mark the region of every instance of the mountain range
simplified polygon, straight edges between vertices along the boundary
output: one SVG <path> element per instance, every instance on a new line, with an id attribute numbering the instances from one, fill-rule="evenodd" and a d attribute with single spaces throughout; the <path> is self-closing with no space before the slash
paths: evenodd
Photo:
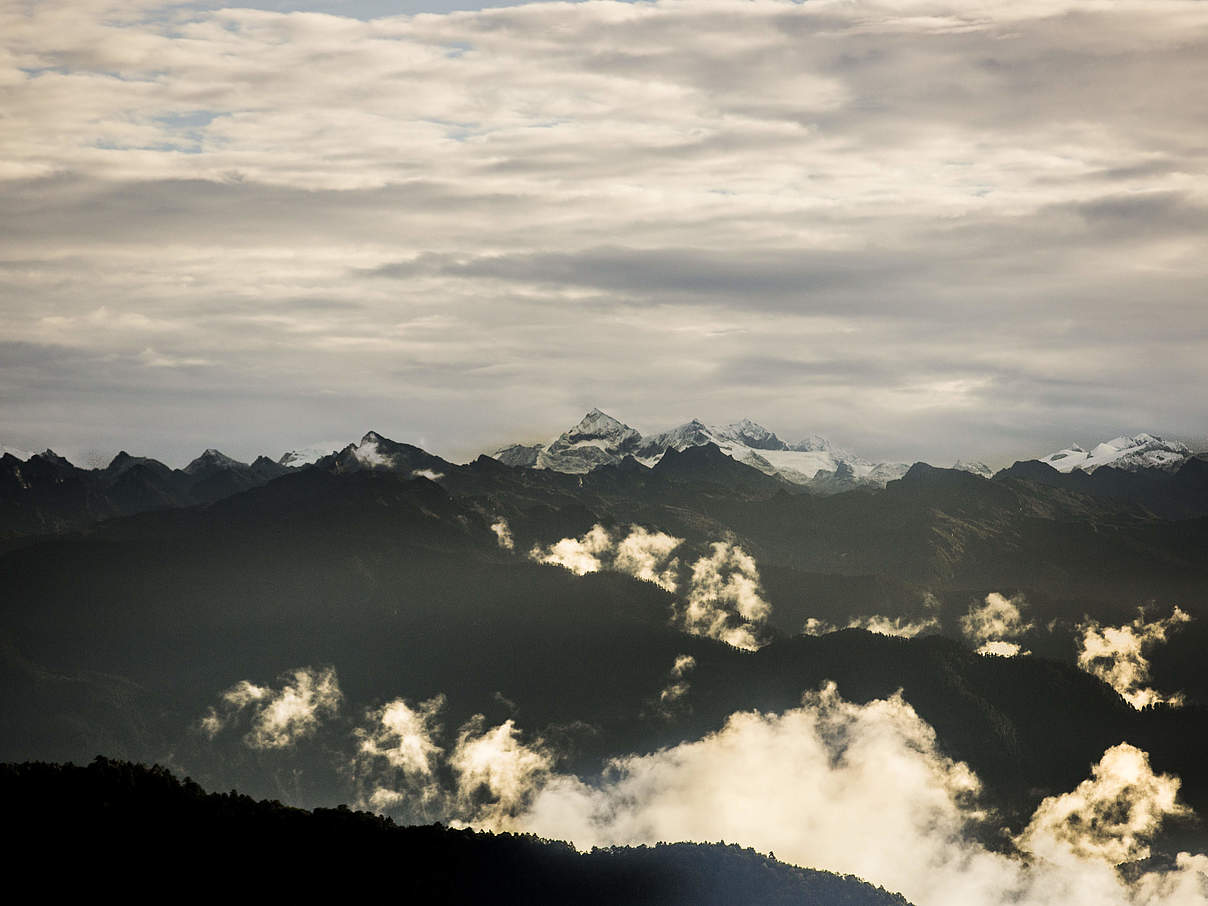
<path id="1" fill-rule="evenodd" d="M 249 465 L 209 448 L 182 469 L 174 469 L 154 459 L 121 452 L 104 468 L 82 469 L 50 450 L 21 456 L 7 446 L 0 460 L 0 540 L 70 531 L 113 517 L 155 510 L 207 504 L 263 484 L 299 468 L 314 467 L 336 473 L 378 468 L 438 480 L 467 468 L 415 447 L 369 431 L 358 441 L 330 451 L 319 446 L 289 451 L 275 460 L 260 455 Z M 514 444 L 496 451 L 492 458 L 505 465 L 580 477 L 602 467 L 656 469 L 669 453 L 711 449 L 744 468 L 731 469 L 712 461 L 713 480 L 825 496 L 858 489 L 880 489 L 905 475 L 911 466 L 901 463 L 875 463 L 844 450 L 814 434 L 792 445 L 748 418 L 726 426 L 710 426 L 695 420 L 658 434 L 646 435 L 595 408 L 574 426 L 546 444 Z M 984 478 L 1019 477 L 1088 494 L 1121 499 L 1148 508 L 1159 515 L 1177 517 L 1206 512 L 1198 493 L 1204 455 L 1195 455 L 1186 445 L 1144 433 L 1116 438 L 1085 452 L 1078 446 L 993 473 L 984 463 L 957 461 L 952 468 Z M 705 459 L 678 460 L 672 471 L 705 467 Z"/>
<path id="2" fill-rule="evenodd" d="M 885 483 L 826 488 L 817 475 L 808 487 L 742 459 L 835 452 L 792 448 L 751 422 L 720 429 L 689 425 L 651 440 L 598 411 L 520 464 L 484 455 L 462 465 L 372 431 L 340 450 L 243 464 L 210 449 L 181 470 L 124 453 L 103 469 L 80 469 L 53 453 L 0 458 L 0 760 L 89 761 L 96 755 L 166 764 L 206 784 L 313 808 L 352 801 L 422 825 L 508 802 L 498 790 L 458 786 L 472 739 L 539 763 L 538 777 L 606 789 L 608 771 L 708 749 L 736 714 L 766 721 L 823 700 L 829 683 L 861 720 L 888 711 L 927 730 L 910 744 L 964 765 L 978 778 L 978 841 L 1007 850 L 1046 800 L 1079 788 L 1107 751 L 1124 744 L 1144 751 L 1154 771 L 1178 777 L 1187 811 L 1175 814 L 1152 843 L 1158 858 L 1208 848 L 1208 670 L 1208 459 L 1186 455 L 1177 468 L 1127 460 L 1064 472 L 1035 459 L 989 474 L 975 463 L 947 469 L 916 463 Z M 387 714 L 432 736 L 388 756 L 413 769 L 417 750 L 426 785 L 377 795 L 366 759 L 380 748 L 371 728 Z M 969 621 L 991 605 L 1017 616 L 989 650 Z M 257 735 L 271 719 L 296 732 L 284 745 Z M 589 471 L 555 469 L 560 457 L 578 466 L 599 459 Z"/>
<path id="3" fill-rule="evenodd" d="M 173 469 L 156 460 L 121 452 L 103 469 L 81 469 L 49 449 L 35 455 L 7 446 L 0 448 L 0 534 L 54 532 L 102 519 L 160 508 L 207 503 L 276 478 L 288 470 L 312 465 L 339 472 L 368 468 L 387 468 L 434 477 L 455 468 L 453 463 L 408 444 L 398 443 L 370 430 L 358 441 L 339 448 L 319 445 L 287 451 L 275 460 L 261 455 L 248 465 L 210 448 L 182 469 Z M 695 419 L 667 431 L 647 435 L 594 408 L 575 425 L 547 443 L 513 444 L 494 451 L 493 457 L 504 464 L 578 475 L 631 458 L 645 467 L 654 467 L 667 452 L 712 445 L 724 455 L 788 486 L 826 495 L 859 488 L 880 488 L 907 473 L 909 463 L 872 462 L 813 434 L 793 444 L 749 419 L 714 427 Z M 1111 473 L 1134 472 L 1151 476 L 1150 484 L 1164 484 L 1158 473 L 1174 474 L 1195 455 L 1185 444 L 1142 433 L 1118 437 L 1086 450 L 1078 445 L 1035 459 L 1062 475 L 1073 475 L 1078 489 L 1089 490 L 1084 477 L 1106 467 Z M 1113 488 L 1113 495 L 1145 502 L 1132 481 L 1100 480 L 1094 488 Z M 995 473 L 983 463 L 958 461 L 951 468 L 989 478 Z M 1180 509 L 1176 500 L 1162 502 L 1163 511 Z"/>
<path id="4" fill-rule="evenodd" d="M 1089 452 L 1077 444 L 1042 458 L 1039 460 L 1063 473 L 1079 470 L 1088 473 L 1105 466 L 1128 471 L 1143 469 L 1177 470 L 1193 454 L 1189 446 L 1177 441 L 1169 441 L 1148 433 L 1141 433 L 1136 435 L 1123 435 L 1096 445 Z"/>
<path id="5" fill-rule="evenodd" d="M 659 434 L 645 435 L 600 410 L 591 409 L 580 422 L 548 443 L 510 445 L 495 452 L 494 457 L 507 464 L 581 474 L 603 465 L 616 464 L 629 455 L 646 466 L 654 466 L 667 451 L 712 444 L 729 457 L 789 483 L 833 491 L 863 485 L 879 487 L 905 473 L 908 463 L 874 463 L 837 447 L 816 434 L 791 444 L 749 419 L 722 426 L 710 426 L 695 419 Z"/>

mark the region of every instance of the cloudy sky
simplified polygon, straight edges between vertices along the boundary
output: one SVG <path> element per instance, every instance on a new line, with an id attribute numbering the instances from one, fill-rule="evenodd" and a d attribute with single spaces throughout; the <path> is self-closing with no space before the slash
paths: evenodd
<path id="1" fill-rule="evenodd" d="M 643 430 L 751 416 L 791 440 L 816 431 L 871 458 L 1005 461 L 1142 429 L 1202 441 L 1208 432 L 1208 4 L 1197 0 L 960 2 L 916 0 L 678 0 L 477 6 L 468 0 L 265 0 L 245 7 L 127 0 L 0 0 L 0 443 L 96 458 L 123 447 L 181 464 L 206 445 L 243 457 L 321 441 L 351 441 L 370 428 L 454 458 L 558 432 L 595 404 Z"/>

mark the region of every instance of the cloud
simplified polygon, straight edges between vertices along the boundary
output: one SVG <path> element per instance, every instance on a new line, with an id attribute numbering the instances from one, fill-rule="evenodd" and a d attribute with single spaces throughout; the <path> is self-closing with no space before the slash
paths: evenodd
<path id="1" fill-rule="evenodd" d="M 984 643 L 978 647 L 977 654 L 1004 657 L 1015 657 L 1021 653 L 1021 646 L 1017 643 L 1000 640 L 992 640 Z M 1022 654 L 1029 654 L 1029 651 L 1023 651 Z"/>
<path id="2" fill-rule="evenodd" d="M 604 569 L 622 572 L 642 580 L 652 582 L 670 592 L 676 592 L 678 581 L 676 575 L 680 563 L 670 556 L 684 541 L 662 532 L 651 532 L 639 526 L 631 526 L 627 535 L 615 542 L 607 530 L 596 524 L 581 538 L 564 538 L 547 547 L 536 545 L 530 552 L 530 558 L 542 563 L 561 566 L 579 575 Z"/>
<path id="3" fill-rule="evenodd" d="M 410 812 L 427 821 L 444 816 L 444 795 L 435 773 L 445 752 L 436 740 L 440 734 L 439 714 L 445 704 L 445 696 L 437 696 L 413 707 L 400 698 L 367 712 L 366 725 L 355 728 L 354 736 L 358 744 L 352 767 L 360 792 L 358 798 L 361 807 L 384 811 L 405 807 Z"/>
<path id="4" fill-rule="evenodd" d="M 884 635 L 906 638 L 913 638 L 926 632 L 938 631 L 940 625 L 938 615 L 941 605 L 940 601 L 930 592 L 923 592 L 921 602 L 924 613 L 918 617 L 904 616 L 891 617 L 880 615 L 854 616 L 847 621 L 846 628 L 856 628 Z M 818 636 L 837 631 L 838 627 L 824 620 L 811 617 L 804 622 L 802 632 L 807 635 Z"/>
<path id="5" fill-rule="evenodd" d="M 1152 773 L 1145 754 L 1125 744 L 1110 748 L 1077 790 L 1045 800 L 1015 844 L 1027 857 L 988 850 L 972 834 L 985 816 L 977 807 L 979 781 L 967 767 L 940 754 L 934 732 L 899 695 L 859 705 L 842 700 L 832 683 L 804 696 L 801 706 L 779 714 L 733 713 L 722 729 L 703 738 L 647 754 L 615 759 L 598 782 L 552 774 L 522 814 L 490 826 L 572 840 L 577 846 L 647 844 L 662 840 L 731 841 L 774 853 L 791 863 L 851 873 L 902 893 L 917 906 L 1008 906 L 1152 906 L 1176 902 L 1184 906 L 1208 903 L 1208 857 L 1183 854 L 1172 871 L 1138 871 L 1132 883 L 1116 870 L 1116 861 L 1139 859 L 1164 819 L 1184 811 L 1176 799 L 1178 779 Z"/>
<path id="6" fill-rule="evenodd" d="M 1155 835 L 1166 817 L 1186 815 L 1190 811 L 1177 801 L 1180 780 L 1168 775 L 1154 775 L 1146 752 L 1126 743 L 1122 743 L 1107 750 L 1092 771 L 1092 776 L 1071 792 L 1044 799 L 1018 841 L 1022 849 L 1052 861 L 1096 859 L 1113 865 L 1147 858 L 1151 851 L 1145 841 Z"/>
<path id="7" fill-rule="evenodd" d="M 680 614 L 682 626 L 687 632 L 720 640 L 739 648 L 754 650 L 762 647 L 766 621 L 771 612 L 771 606 L 762 596 L 761 582 L 755 561 L 738 545 L 728 542 L 713 542 L 711 555 L 699 558 L 692 565 L 685 606 Z"/>
<path id="8" fill-rule="evenodd" d="M 448 760 L 457 777 L 457 805 L 460 814 L 473 816 L 474 823 L 490 826 L 499 826 L 511 820 L 529 805 L 532 797 L 552 773 L 554 759 L 540 739 L 526 745 L 522 742 L 512 719 L 492 728 L 485 728 L 480 717 L 472 721 L 460 730 L 455 750 Z"/>
<path id="9" fill-rule="evenodd" d="M 442 479 L 445 477 L 444 473 L 435 471 L 430 469 L 420 469 L 411 471 L 411 478 L 417 478 L 422 477 L 434 482 Z"/>
<path id="10" fill-rule="evenodd" d="M 39 447 L 138 446 L 171 459 L 188 457 L 192 436 L 225 433 L 240 456 L 283 446 L 304 414 L 322 436 L 357 436 L 370 424 L 423 437 L 459 456 L 568 423 L 609 374 L 609 402 L 653 427 L 683 420 L 685 400 L 708 400 L 717 421 L 738 410 L 789 434 L 838 433 L 867 454 L 896 459 L 980 456 L 997 445 L 1024 452 L 1056 448 L 1068 434 L 1113 437 L 1122 422 L 1165 432 L 1194 431 L 1203 361 L 1205 266 L 1195 241 L 1204 214 L 1201 74 L 1208 8 L 1179 0 L 1093 4 L 1064 0 L 973 8 L 956 2 L 659 2 L 535 3 L 506 9 L 380 18 L 139 4 L 8 4 L 0 12 L 7 143 L 0 169 L 0 312 L 9 342 L 74 350 L 70 383 L 49 359 L 3 373 L 20 404 L 7 413 L 10 429 Z M 1180 103 L 1154 103 L 1155 85 Z M 76 416 L 45 423 L 47 408 Z"/>
<path id="11" fill-rule="evenodd" d="M 226 690 L 222 695 L 218 706 L 210 708 L 200 722 L 200 730 L 211 739 L 238 719 L 245 711 L 251 714 L 249 730 L 242 739 L 252 749 L 285 749 L 314 733 L 321 721 L 336 714 L 343 700 L 335 670 L 331 667 L 316 668 L 298 667 L 278 677 L 280 688 L 259 686 L 245 680 Z"/>
<path id="12" fill-rule="evenodd" d="M 676 575 L 679 562 L 670 556 L 684 541 L 662 532 L 650 532 L 639 526 L 632 526 L 628 535 L 617 543 L 613 565 L 616 570 L 656 584 L 670 592 L 675 592 L 678 585 Z"/>
<path id="13" fill-rule="evenodd" d="M 224 692 L 221 697 L 221 710 L 212 706 L 200 722 L 200 729 L 211 739 L 224 729 L 247 706 L 262 701 L 272 695 L 271 691 L 265 687 L 261 687 L 244 680 Z"/>
<path id="14" fill-rule="evenodd" d="M 376 440 L 364 440 L 353 448 L 353 455 L 360 463 L 369 468 L 392 468 L 396 462 L 393 455 L 382 452 Z"/>
<path id="15" fill-rule="evenodd" d="M 884 635 L 906 638 L 913 638 L 925 632 L 937 630 L 939 626 L 938 618 L 931 616 L 915 619 L 907 617 L 891 617 L 879 615 L 853 617 L 846 625 L 846 628 L 857 628 Z M 803 628 L 804 634 L 815 636 L 823 635 L 836 631 L 837 627 L 825 621 L 815 618 L 807 618 Z"/>
<path id="16" fill-rule="evenodd" d="M 198 357 L 176 356 L 158 352 L 147 346 L 137 357 L 140 362 L 148 367 L 159 368 L 176 368 L 212 366 L 218 364 L 212 360 Z"/>
<path id="17" fill-rule="evenodd" d="M 682 590 L 682 603 L 676 606 L 673 615 L 675 624 L 688 633 L 716 639 L 746 650 L 758 650 L 766 641 L 766 622 L 772 606 L 764 599 L 756 563 L 741 547 L 730 542 L 712 542 L 709 547 L 711 553 L 700 557 L 691 564 L 686 579 L 681 576 L 681 563 L 671 555 L 684 543 L 682 539 L 660 532 L 651 532 L 639 526 L 631 526 L 628 535 L 616 542 L 602 526 L 596 525 L 581 538 L 564 538 L 546 547 L 537 544 L 530 552 L 530 558 L 538 562 L 565 567 L 579 575 L 604 569 L 615 570 L 655 584 L 672 593 Z"/>
<path id="18" fill-rule="evenodd" d="M 496 536 L 499 547 L 506 550 L 513 550 L 515 546 L 514 540 L 508 523 L 506 519 L 500 518 L 490 525 L 491 530 Z"/>
<path id="19" fill-rule="evenodd" d="M 358 789 L 358 805 L 414 821 L 443 820 L 462 827 L 471 822 L 488 826 L 504 824 L 524 809 L 551 774 L 556 757 L 540 738 L 526 743 L 512 719 L 489 728 L 480 714 L 460 727 L 451 748 L 440 743 L 445 734 L 441 713 L 447 703 L 443 694 L 415 705 L 399 698 L 366 713 L 364 723 L 353 730 L 357 748 L 348 765 Z"/>
<path id="20" fill-rule="evenodd" d="M 669 673 L 667 683 L 659 693 L 658 708 L 665 716 L 669 716 L 684 707 L 690 684 L 687 677 L 690 672 L 695 669 L 696 661 L 694 657 L 682 654 L 677 656 Z"/>
<path id="21" fill-rule="evenodd" d="M 917 890 L 932 890 L 944 871 L 976 854 L 961 850 L 961 835 L 972 814 L 961 804 L 977 791 L 977 778 L 963 765 L 946 760 L 936 752 L 934 733 L 900 697 L 863 706 L 843 702 L 832 684 L 806 696 L 801 707 L 780 714 L 736 713 L 714 734 L 646 756 L 632 756 L 614 761 L 598 788 L 572 778 L 554 778 L 517 825 L 540 834 L 570 839 L 580 846 L 622 844 L 671 840 L 738 841 L 797 864 L 855 873 L 898 890 L 914 885 L 905 895 L 924 906 Z M 925 869 L 919 864 L 920 850 L 926 853 Z"/>
<path id="22" fill-rule="evenodd" d="M 1192 617 L 1175 605 L 1170 616 L 1146 622 L 1144 608 L 1131 623 L 1115 627 L 1104 627 L 1097 620 L 1087 619 L 1078 625 L 1077 630 L 1081 635 L 1077 659 L 1078 667 L 1108 683 L 1136 709 L 1159 703 L 1181 705 L 1185 699 L 1180 691 L 1167 695 L 1145 685 L 1150 677 L 1150 664 L 1146 655 L 1150 649 L 1166 640 L 1167 634 L 1181 624 L 1190 621 Z"/>
<path id="23" fill-rule="evenodd" d="M 563 538 L 547 548 L 536 546 L 530 551 L 530 558 L 541 563 L 560 566 L 580 575 L 601 570 L 604 566 L 603 556 L 611 553 L 613 542 L 608 532 L 601 525 L 595 525 L 581 539 Z"/>
<path id="24" fill-rule="evenodd" d="M 1075 790 L 1045 798 L 1007 851 L 987 849 L 979 840 L 988 816 L 979 806 L 980 781 L 966 765 L 942 755 L 934 731 L 899 694 L 860 705 L 844 700 L 829 682 L 783 713 L 736 712 L 715 733 L 650 753 L 612 759 L 600 776 L 586 779 L 557 771 L 558 756 L 542 738 L 525 737 L 512 719 L 491 727 L 479 715 L 461 726 L 449 746 L 441 722 L 443 695 L 414 705 L 400 698 L 368 711 L 352 737 L 356 747 L 349 760 L 365 807 L 415 820 L 539 834 L 585 847 L 683 840 L 740 842 L 795 864 L 851 873 L 901 893 L 919 906 L 1143 906 L 1208 904 L 1208 856 L 1182 853 L 1169 871 L 1144 866 L 1151 841 L 1168 818 L 1185 815 L 1177 778 L 1154 773 L 1144 752 L 1126 743 L 1110 747 Z M 284 676 L 282 690 L 240 682 L 223 696 L 232 709 L 258 708 L 288 696 L 288 689 L 323 686 L 323 680 L 296 670 Z M 670 671 L 672 681 L 682 682 L 695 663 L 681 654 Z M 1137 864 L 1126 873 L 1116 870 L 1124 862 Z"/>
<path id="25" fill-rule="evenodd" d="M 1021 654 L 1021 645 L 1012 640 L 1021 638 L 1033 628 L 1034 623 L 1024 621 L 1022 610 L 1027 604 L 1022 594 L 1008 598 L 998 592 L 991 592 L 985 597 L 983 605 L 972 604 L 960 621 L 962 632 L 967 640 L 976 647 L 978 654 L 1011 657 Z"/>

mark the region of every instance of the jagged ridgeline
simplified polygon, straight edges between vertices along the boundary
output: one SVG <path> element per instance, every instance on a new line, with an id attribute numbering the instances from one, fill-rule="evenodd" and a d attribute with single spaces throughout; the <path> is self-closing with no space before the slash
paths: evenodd
<path id="1" fill-rule="evenodd" d="M 455 475 L 465 469 L 410 444 L 397 443 L 373 431 L 338 450 L 315 447 L 292 450 L 274 460 L 260 455 L 249 465 L 210 448 L 180 470 L 152 459 L 120 452 L 104 467 L 82 469 L 48 449 L 39 455 L 0 447 L 0 544 L 19 537 L 75 530 L 115 516 L 210 503 L 265 483 L 296 469 L 314 466 L 336 473 L 370 469 L 431 478 Z M 874 462 L 814 434 L 792 444 L 747 418 L 725 426 L 710 426 L 696 419 L 666 431 L 646 435 L 595 408 L 578 423 L 551 441 L 513 444 L 495 451 L 494 458 L 507 466 L 582 476 L 609 465 L 631 472 L 663 467 L 667 474 L 753 490 L 829 495 L 856 489 L 880 489 L 907 473 L 908 463 Z M 987 478 L 1017 478 L 1085 494 L 1134 503 L 1168 519 L 1208 514 L 1208 462 L 1181 443 L 1143 433 L 1102 442 L 1088 452 L 1078 445 L 995 473 L 983 463 L 957 461 L 952 469 Z M 703 449 L 713 452 L 677 462 L 665 455 Z"/>
<path id="2" fill-rule="evenodd" d="M 337 890 L 344 896 L 385 895 L 417 903 L 506 904 L 648 904 L 652 906 L 790 906 L 910 906 L 904 898 L 853 877 L 789 866 L 752 850 L 724 844 L 674 844 L 596 849 L 581 853 L 566 844 L 529 835 L 479 833 L 436 825 L 401 827 L 385 818 L 345 808 L 304 810 L 241 795 L 208 793 L 191 780 L 180 780 L 162 768 L 98 758 L 87 766 L 34 763 L 0 765 L 0 784 L 13 878 L 32 880 L 49 865 L 69 866 L 74 883 L 97 892 L 189 883 L 191 889 L 221 888 L 237 878 L 239 892 L 264 891 L 278 897 L 287 892 Z"/>
<path id="3" fill-rule="evenodd" d="M 462 820 L 497 828 L 538 826 L 538 804 L 574 802 L 592 830 L 610 824 L 611 840 L 702 839 L 678 832 L 647 838 L 640 822 L 617 827 L 634 779 L 718 755 L 733 738 L 817 742 L 813 774 L 798 776 L 797 749 L 784 774 L 729 765 L 697 792 L 765 783 L 763 808 L 820 777 L 846 790 L 880 787 L 877 773 L 844 786 L 847 750 L 883 737 L 902 743 L 883 753 L 949 785 L 933 790 L 951 811 L 945 833 L 992 862 L 1027 844 L 1041 807 L 1089 784 L 1105 814 L 1126 814 L 1102 790 L 1115 765 L 1130 765 L 1170 802 L 1118 851 L 1123 862 L 1205 850 L 1208 803 L 1208 676 L 1203 659 L 1208 617 L 1208 462 L 1151 437 L 1120 438 L 1082 457 L 1088 471 L 1032 461 L 1007 469 L 904 467 L 885 481 L 817 437 L 792 446 L 751 422 L 715 429 L 695 422 L 653 440 L 597 411 L 529 457 L 484 457 L 459 465 L 373 432 L 346 447 L 242 464 L 211 450 L 182 471 L 125 455 L 101 470 L 82 470 L 51 454 L 0 460 L 5 540 L 0 562 L 0 760 L 90 761 L 96 754 L 167 765 L 207 785 L 310 807 L 351 803 L 415 823 Z M 803 481 L 805 457 L 833 459 Z M 901 864 L 886 876 L 924 883 Z M 809 861 L 870 877 L 861 866 Z M 805 803 L 783 825 L 814 817 Z M 844 799 L 830 814 L 835 821 L 853 812 Z"/>

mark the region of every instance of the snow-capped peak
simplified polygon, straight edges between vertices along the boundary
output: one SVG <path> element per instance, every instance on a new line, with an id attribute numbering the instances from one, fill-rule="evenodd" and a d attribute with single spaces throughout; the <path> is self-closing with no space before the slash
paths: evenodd
<path id="1" fill-rule="evenodd" d="M 830 441 L 826 438 L 817 434 L 811 434 L 800 441 L 790 446 L 790 449 L 801 452 L 833 452 L 834 448 Z"/>
<path id="2" fill-rule="evenodd" d="M 644 437 L 638 456 L 655 461 L 669 448 L 679 451 L 691 446 L 699 446 L 709 443 L 716 443 L 721 446 L 727 443 L 726 439 L 697 418 L 658 434 Z"/>
<path id="3" fill-rule="evenodd" d="M 1040 460 L 1061 472 L 1068 473 L 1076 469 L 1091 472 L 1104 465 L 1130 471 L 1147 468 L 1158 468 L 1172 471 L 1180 467 L 1192 454 L 1190 448 L 1178 441 L 1168 441 L 1158 436 L 1143 432 L 1135 435 L 1123 435 L 1098 444 L 1089 452 L 1077 444 L 1044 457 Z"/>
<path id="4" fill-rule="evenodd" d="M 535 467 L 576 474 L 586 473 L 599 466 L 618 462 L 626 456 L 635 453 L 641 444 L 642 436 L 639 432 L 597 408 L 593 408 L 573 427 L 544 447 L 536 451 Z"/>
<path id="5" fill-rule="evenodd" d="M 718 437 L 737 443 L 752 449 L 767 450 L 784 450 L 789 448 L 787 444 L 772 432 L 748 418 L 743 418 L 738 422 L 711 429 Z"/>
<path id="6" fill-rule="evenodd" d="M 0 444 L 0 456 L 6 455 L 11 455 L 22 461 L 26 461 L 34 455 L 32 452 L 23 450 L 6 445 Z"/>
<path id="7" fill-rule="evenodd" d="M 242 468 L 247 465 L 228 456 L 213 448 L 209 448 L 185 467 L 184 471 L 189 474 L 194 474 L 204 469 L 219 468 L 223 469 Z"/>
<path id="8" fill-rule="evenodd" d="M 954 470 L 967 472 L 985 478 L 992 478 L 993 472 L 988 465 L 979 461 L 970 461 L 958 460 L 950 467 Z"/>
<path id="9" fill-rule="evenodd" d="M 603 465 L 617 464 L 630 455 L 649 467 L 657 463 L 668 449 L 679 451 L 712 443 L 728 456 L 762 471 L 798 484 L 809 484 L 817 477 L 828 476 L 828 489 L 836 490 L 847 484 L 883 485 L 886 481 L 900 476 L 906 467 L 901 464 L 876 465 L 837 448 L 815 434 L 799 445 L 791 447 L 772 432 L 748 418 L 723 426 L 711 426 L 696 418 L 668 430 L 647 437 L 598 409 L 592 409 L 579 423 L 545 447 L 514 445 L 497 453 L 511 464 L 582 474 Z"/>
<path id="10" fill-rule="evenodd" d="M 291 468 L 298 468 L 315 463 L 338 450 L 343 445 L 337 444 L 315 444 L 285 452 L 278 460 L 278 464 Z"/>
<path id="11" fill-rule="evenodd" d="M 579 422 L 561 437 L 572 442 L 586 440 L 604 439 L 618 441 L 629 436 L 640 436 L 639 432 L 597 408 L 592 408 Z"/>
<path id="12" fill-rule="evenodd" d="M 812 435 L 800 444 L 791 447 L 771 431 L 748 418 L 723 426 L 711 426 L 696 418 L 671 429 L 647 436 L 594 407 L 574 426 L 547 445 L 517 444 L 497 450 L 496 457 L 511 465 L 582 474 L 604 465 L 616 465 L 630 455 L 647 466 L 655 465 L 669 448 L 678 451 L 714 443 L 724 454 L 764 472 L 798 484 L 809 485 L 817 478 L 823 481 L 828 492 L 858 485 L 883 486 L 887 481 L 901 476 L 908 466 L 897 463 L 876 464 L 843 451 L 818 435 Z"/>

